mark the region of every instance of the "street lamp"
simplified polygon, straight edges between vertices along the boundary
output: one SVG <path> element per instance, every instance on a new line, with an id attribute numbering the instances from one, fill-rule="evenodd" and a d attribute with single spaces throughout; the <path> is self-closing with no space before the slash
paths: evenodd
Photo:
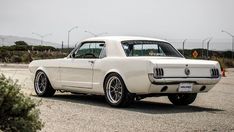
<path id="1" fill-rule="evenodd" d="M 36 33 L 32 32 L 32 34 L 39 36 L 41 39 L 41 45 L 43 45 L 43 41 L 45 37 L 52 35 L 51 33 L 43 35 Z"/>
<path id="2" fill-rule="evenodd" d="M 211 37 L 207 42 L 207 60 L 209 56 L 209 50 L 210 42 L 212 39 Z"/>
<path id="3" fill-rule="evenodd" d="M 100 36 L 105 34 L 109 34 L 106 32 L 99 33 L 97 34 L 87 30 L 83 31 L 87 33 L 88 33 L 94 36 L 95 37 Z"/>
<path id="4" fill-rule="evenodd" d="M 79 27 L 77 26 L 72 27 L 69 31 L 68 29 L 68 50 L 69 48 L 69 42 L 70 36 L 70 32 L 75 29 Z"/>
<path id="5" fill-rule="evenodd" d="M 231 36 L 232 38 L 232 58 L 233 60 L 233 56 L 234 44 L 234 35 L 224 30 L 220 31 L 223 32 Z"/>
<path id="6" fill-rule="evenodd" d="M 204 45 L 205 41 L 209 39 L 210 38 L 206 38 L 202 40 L 202 59 L 204 55 L 203 51 L 204 47 Z"/>
<path id="7" fill-rule="evenodd" d="M 183 54 L 184 56 L 184 51 L 185 43 L 187 40 L 186 38 L 183 42 Z"/>

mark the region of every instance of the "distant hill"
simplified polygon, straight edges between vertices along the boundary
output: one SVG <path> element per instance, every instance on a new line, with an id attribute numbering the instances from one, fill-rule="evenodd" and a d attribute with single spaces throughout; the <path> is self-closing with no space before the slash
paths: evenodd
<path id="1" fill-rule="evenodd" d="M 14 45 L 15 43 L 13 42 L 20 41 L 25 41 L 27 44 L 32 45 L 41 45 L 41 40 L 32 38 L 25 37 L 11 36 L 4 35 L 0 35 L 0 46 L 2 46 L 4 45 L 5 46 Z M 44 41 L 43 40 L 43 45 L 50 46 L 52 46 L 56 48 L 60 48 L 61 46 L 61 44 L 55 43 Z M 4 41 L 3 44 L 3 45 L 2 44 L 2 40 Z"/>

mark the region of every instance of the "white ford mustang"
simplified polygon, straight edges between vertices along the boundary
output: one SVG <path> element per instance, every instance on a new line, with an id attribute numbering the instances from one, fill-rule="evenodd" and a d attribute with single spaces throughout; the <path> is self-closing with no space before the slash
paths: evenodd
<path id="1" fill-rule="evenodd" d="M 176 105 L 187 105 L 192 103 L 196 99 L 197 93 L 208 92 L 221 78 L 220 64 L 216 61 L 196 60 L 186 59 L 170 44 L 166 41 L 157 39 L 140 37 L 124 37 L 111 36 L 107 37 L 96 37 L 85 40 L 77 47 L 65 58 L 59 59 L 37 60 L 30 63 L 29 68 L 34 80 L 34 88 L 37 95 L 42 97 L 49 96 L 53 96 L 56 90 L 60 90 L 75 93 L 83 93 L 105 95 L 106 100 L 111 106 L 122 107 L 129 105 L 133 101 L 152 96 L 167 96 L 172 103 Z"/>

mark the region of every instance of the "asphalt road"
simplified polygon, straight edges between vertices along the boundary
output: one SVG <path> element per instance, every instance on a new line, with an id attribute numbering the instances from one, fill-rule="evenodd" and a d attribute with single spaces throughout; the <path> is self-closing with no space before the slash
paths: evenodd
<path id="1" fill-rule="evenodd" d="M 102 132 L 106 131 L 110 132 L 113 131 L 117 132 L 128 131 L 192 131 L 234 131 L 234 69 L 228 69 L 227 77 L 222 78 L 221 82 L 215 86 L 209 93 L 199 94 L 195 102 L 189 106 L 175 106 L 170 103 L 166 97 L 149 98 L 136 102 L 129 108 L 111 108 L 105 101 L 104 97 L 98 96 L 93 96 L 75 95 L 68 93 L 56 93 L 55 97 L 47 98 L 42 98 L 42 105 L 39 107 L 41 111 L 41 119 L 45 122 L 45 126 L 42 131 L 50 132 L 54 131 L 58 132 L 63 131 L 69 132 L 70 131 L 98 131 Z M 5 75 L 14 79 L 18 79 L 23 88 L 22 87 L 22 92 L 36 99 L 41 99 L 35 95 L 32 82 L 29 75 L 29 71 L 23 66 L 6 66 L 4 67 L 0 67 L 0 72 L 4 73 Z"/>

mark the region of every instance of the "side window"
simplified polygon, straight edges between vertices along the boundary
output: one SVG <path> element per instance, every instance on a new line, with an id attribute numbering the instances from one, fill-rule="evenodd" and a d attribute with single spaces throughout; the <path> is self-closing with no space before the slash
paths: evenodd
<path id="1" fill-rule="evenodd" d="M 99 58 L 102 58 L 106 57 L 106 49 L 105 44 L 101 51 Z"/>
<path id="2" fill-rule="evenodd" d="M 90 54 L 90 50 L 89 46 L 90 48 L 90 43 L 87 43 L 83 44 L 80 48 L 76 50 L 73 57 L 76 58 L 82 58 L 88 54 L 89 52 Z"/>
<path id="3" fill-rule="evenodd" d="M 132 56 L 132 47 L 131 47 L 128 45 L 124 44 L 122 45 L 125 52 L 127 56 Z"/>
<path id="4" fill-rule="evenodd" d="M 73 58 L 101 58 L 105 57 L 105 44 L 102 42 L 86 42 L 88 43 L 83 43 L 73 54 Z"/>

